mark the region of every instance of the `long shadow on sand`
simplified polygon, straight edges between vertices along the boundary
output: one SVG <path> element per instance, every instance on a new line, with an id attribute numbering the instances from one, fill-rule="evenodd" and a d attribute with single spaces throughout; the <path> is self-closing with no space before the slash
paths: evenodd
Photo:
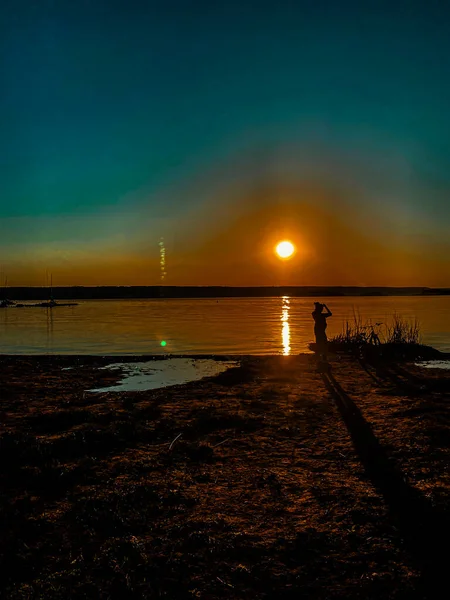
<path id="1" fill-rule="evenodd" d="M 392 385 L 399 390 L 409 396 L 420 396 L 425 392 L 450 393 L 450 377 L 434 377 L 420 376 L 416 375 L 395 361 L 386 361 L 372 356 L 371 360 L 359 358 L 358 361 L 360 365 L 373 380 L 378 384 Z"/>
<path id="2" fill-rule="evenodd" d="M 373 379 L 376 384 L 380 385 L 384 382 L 382 381 L 384 380 L 380 379 L 377 366 L 374 366 L 375 372 L 375 373 L 371 371 L 367 362 L 361 358 L 357 358 L 358 362 L 367 374 L 369 376 Z"/>
<path id="3" fill-rule="evenodd" d="M 450 530 L 448 515 L 435 510 L 427 499 L 419 491 L 408 484 L 374 434 L 370 425 L 365 419 L 357 406 L 330 372 L 321 374 L 326 387 L 334 399 L 352 439 L 355 450 L 365 469 L 367 475 L 376 489 L 382 494 L 395 524 L 398 528 L 405 544 L 405 548 L 421 573 L 421 579 L 417 590 L 418 598 L 436 598 L 435 593 L 444 582 L 444 573 L 447 568 L 446 551 Z"/>

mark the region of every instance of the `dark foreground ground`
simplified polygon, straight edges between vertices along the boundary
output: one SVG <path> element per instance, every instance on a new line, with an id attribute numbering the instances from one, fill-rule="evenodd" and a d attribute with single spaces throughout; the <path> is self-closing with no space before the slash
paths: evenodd
<path id="1" fill-rule="evenodd" d="M 0 598 L 63 598 L 298 599 L 443 598 L 447 593 L 447 565 L 449 534 L 449 472 L 450 374 L 425 372 L 408 364 L 370 365 L 351 359 L 332 360 L 332 373 L 320 373 L 312 357 L 246 358 L 240 366 L 216 378 L 155 391 L 119 393 L 84 393 L 89 388 L 114 382 L 118 376 L 95 368 L 112 360 L 90 358 L 0 357 Z"/>

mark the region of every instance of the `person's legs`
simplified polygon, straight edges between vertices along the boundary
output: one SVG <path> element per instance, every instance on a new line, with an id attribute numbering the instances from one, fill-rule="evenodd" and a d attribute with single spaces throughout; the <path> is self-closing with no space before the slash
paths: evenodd
<path id="1" fill-rule="evenodd" d="M 316 350 L 318 355 L 320 359 L 326 362 L 327 360 L 327 337 L 325 332 L 315 332 L 316 338 Z"/>

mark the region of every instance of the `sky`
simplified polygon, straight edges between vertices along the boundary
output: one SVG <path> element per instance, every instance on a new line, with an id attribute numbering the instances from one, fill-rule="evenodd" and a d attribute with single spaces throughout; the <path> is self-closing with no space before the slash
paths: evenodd
<path id="1" fill-rule="evenodd" d="M 50 271 L 55 285 L 390 285 L 450 287 L 450 5 L 446 1 L 319 1 L 229 1 L 59 0 L 4 0 L 0 9 L 0 278 L 8 277 L 8 285 L 43 285 Z M 280 239 L 290 239 L 298 250 L 290 261 L 277 260 L 272 249 Z"/>

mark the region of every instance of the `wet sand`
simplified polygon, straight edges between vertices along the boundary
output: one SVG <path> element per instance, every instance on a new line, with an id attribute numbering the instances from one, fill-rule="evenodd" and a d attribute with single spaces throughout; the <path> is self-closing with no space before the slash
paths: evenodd
<path id="1" fill-rule="evenodd" d="M 7 598 L 281 598 L 434 598 L 444 578 L 449 530 L 449 472 L 450 374 L 397 363 L 370 365 L 350 358 L 332 359 L 331 373 L 320 373 L 312 356 L 249 358 L 219 376 L 177 386 L 148 391 L 86 393 L 88 389 L 111 386 L 120 379 L 120 372 L 97 369 L 118 359 L 94 357 L 1 357 L 0 362 L 0 437 L 1 491 L 0 596 Z"/>

